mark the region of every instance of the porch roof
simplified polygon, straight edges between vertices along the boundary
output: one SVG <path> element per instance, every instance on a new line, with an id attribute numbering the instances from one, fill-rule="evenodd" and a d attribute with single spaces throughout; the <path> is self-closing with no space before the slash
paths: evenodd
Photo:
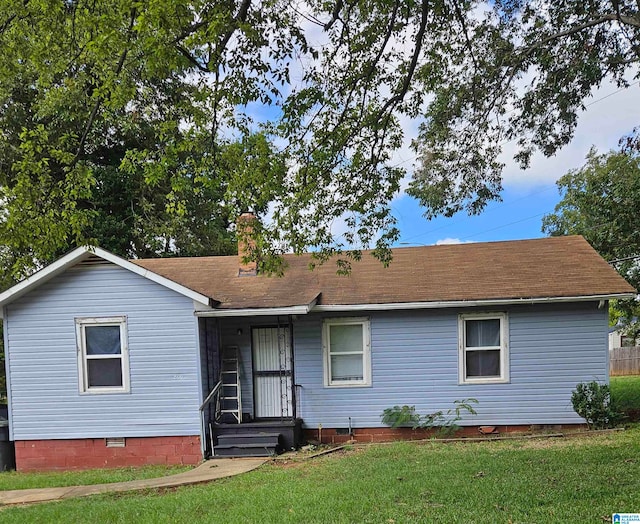
<path id="1" fill-rule="evenodd" d="M 312 271 L 307 269 L 312 255 L 284 255 L 287 266 L 283 277 L 261 275 L 238 276 L 238 256 L 147 259 L 131 261 L 140 266 L 219 302 L 215 310 L 278 308 L 297 306 L 328 310 L 345 306 L 354 309 L 368 305 L 437 304 L 509 303 L 523 301 L 549 301 L 597 299 L 634 296 L 635 291 L 580 235 L 527 240 L 404 248 L 394 249 L 391 265 L 386 268 L 367 251 L 363 252 L 362 261 L 353 262 L 351 275 L 337 275 L 335 263 L 330 261 Z"/>

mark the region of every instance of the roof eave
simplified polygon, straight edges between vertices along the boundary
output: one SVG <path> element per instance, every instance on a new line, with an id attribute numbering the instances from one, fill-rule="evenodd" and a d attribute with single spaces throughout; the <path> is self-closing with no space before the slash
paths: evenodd
<path id="1" fill-rule="evenodd" d="M 382 303 L 360 304 L 343 304 L 317 305 L 313 308 L 313 312 L 328 312 L 398 310 L 450 308 L 484 306 L 496 306 L 526 304 L 560 303 L 573 302 L 594 301 L 629 298 L 636 298 L 636 293 L 616 293 L 614 294 L 586 295 L 561 297 L 543 297 L 521 298 L 493 299 L 416 302 Z"/>
<path id="2" fill-rule="evenodd" d="M 93 255 L 97 256 L 107 261 L 166 287 L 192 299 L 197 302 L 210 307 L 215 307 L 218 303 L 213 299 L 146 269 L 98 247 L 90 246 L 79 247 L 0 294 L 0 307 L 9 304 L 39 286 Z"/>
<path id="3" fill-rule="evenodd" d="M 307 304 L 277 307 L 253 308 L 220 309 L 202 310 L 195 311 L 195 315 L 199 317 L 238 317 L 261 316 L 288 315 L 305 315 L 312 311 L 316 306 L 320 293 L 312 301 Z"/>
<path id="4" fill-rule="evenodd" d="M 30 291 L 38 285 L 42 284 L 87 258 L 92 254 L 87 247 L 80 247 L 68 253 L 56 261 L 33 274 L 0 294 L 0 307 L 12 302 Z"/>
<path id="5" fill-rule="evenodd" d="M 317 298 L 309 304 L 304 305 L 256 308 L 212 309 L 195 311 L 195 315 L 199 317 L 239 317 L 285 315 L 304 315 L 316 312 L 349 312 L 430 309 L 470 307 L 488 307 L 510 305 L 579 302 L 594 301 L 637 297 L 635 293 L 616 293 L 610 294 L 558 297 L 543 297 L 473 300 L 438 301 L 424 302 L 377 303 L 357 304 L 333 304 L 327 305 L 317 304 Z"/>

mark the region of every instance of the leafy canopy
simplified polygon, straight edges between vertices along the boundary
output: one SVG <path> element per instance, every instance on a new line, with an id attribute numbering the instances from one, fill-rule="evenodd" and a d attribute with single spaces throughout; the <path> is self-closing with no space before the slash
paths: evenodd
<path id="1" fill-rule="evenodd" d="M 422 122 L 415 146 L 420 161 L 408 191 L 424 205 L 426 216 L 481 211 L 488 200 L 500 197 L 502 167 L 497 159 L 504 141 L 518 140 L 518 160 L 525 166 L 535 148 L 549 156 L 571 139 L 584 98 L 606 78 L 622 86 L 638 59 L 640 20 L 637 1 L 503 0 L 487 3 L 462 0 L 346 0 L 294 2 L 287 0 L 238 0 L 227 2 L 188 0 L 86 2 L 75 0 L 4 0 L 0 9 L 0 186 L 5 207 L 0 234 L 15 270 L 48 259 L 70 244 L 101 236 L 116 241 L 125 234 L 108 227 L 109 222 L 132 228 L 132 242 L 117 249 L 143 253 L 198 252 L 210 240 L 224 250 L 229 216 L 247 209 L 269 214 L 272 220 L 259 231 L 262 246 L 299 252 L 315 246 L 320 260 L 345 247 L 375 246 L 377 257 L 388 262 L 388 246 L 399 236 L 389 206 L 399 190 L 405 170 L 390 160 L 403 139 L 403 121 Z M 132 193 L 135 213 L 109 218 L 109 209 L 131 207 Z M 191 244 L 190 232 L 207 229 L 208 222 L 220 225 Z M 110 186 L 122 189 L 122 201 L 109 202 Z M 346 232 L 339 236 L 331 229 L 337 219 L 346 221 Z M 256 133 L 266 142 L 250 145 Z"/>
<path id="2" fill-rule="evenodd" d="M 551 235 L 581 234 L 607 261 L 616 261 L 613 265 L 636 289 L 640 289 L 640 206 L 640 149 L 635 148 L 635 139 L 631 136 L 622 150 L 599 154 L 593 148 L 587 156 L 585 165 L 564 175 L 557 183 L 562 198 L 553 212 L 543 218 L 543 231 Z M 610 312 L 611 321 L 621 325 L 635 337 L 640 331 L 640 308 L 635 300 L 613 302 Z"/>

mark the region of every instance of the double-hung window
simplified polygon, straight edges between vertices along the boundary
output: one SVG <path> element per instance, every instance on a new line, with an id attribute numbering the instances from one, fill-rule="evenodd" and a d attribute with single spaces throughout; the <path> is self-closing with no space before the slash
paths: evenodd
<path id="1" fill-rule="evenodd" d="M 126 317 L 111 317 L 107 318 L 76 318 L 76 331 L 78 351 L 79 387 L 81 393 L 120 393 L 129 391 L 129 373 L 127 339 Z"/>
<path id="2" fill-rule="evenodd" d="M 508 319 L 506 313 L 496 313 L 494 314 L 474 314 L 460 315 L 459 320 L 459 383 L 482 383 L 509 382 L 508 331 Z"/>
<path id="3" fill-rule="evenodd" d="M 333 387 L 358 386 L 371 386 L 370 331 L 369 320 L 365 318 L 341 318 L 324 320 L 323 329 L 324 376 L 325 386 Z"/>

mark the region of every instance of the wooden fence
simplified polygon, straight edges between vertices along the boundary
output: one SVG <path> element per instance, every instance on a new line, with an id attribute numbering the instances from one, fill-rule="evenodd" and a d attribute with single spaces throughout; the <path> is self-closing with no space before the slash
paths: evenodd
<path id="1" fill-rule="evenodd" d="M 619 348 L 616 348 L 609 351 L 610 363 L 610 376 L 631 375 L 640 375 L 640 347 L 623 347 Z"/>

